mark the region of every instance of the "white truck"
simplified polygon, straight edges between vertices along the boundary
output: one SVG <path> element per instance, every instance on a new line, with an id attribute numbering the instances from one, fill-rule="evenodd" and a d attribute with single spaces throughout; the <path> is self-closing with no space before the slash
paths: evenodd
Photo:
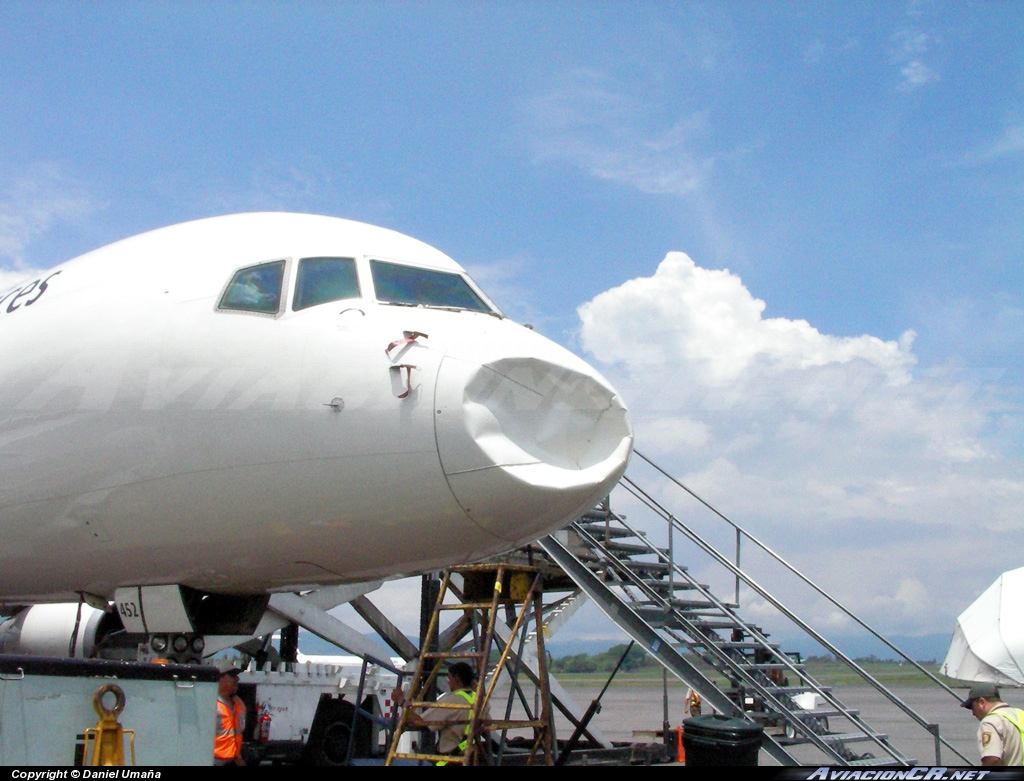
<path id="1" fill-rule="evenodd" d="M 297 763 L 319 766 L 337 766 L 382 757 L 387 751 L 388 722 L 392 715 L 391 692 L 398 683 L 403 661 L 397 658 L 375 663 L 353 656 L 300 656 L 295 664 L 277 663 L 258 668 L 253 664 L 239 675 L 239 695 L 247 704 L 248 716 L 243 754 L 249 762 L 274 763 Z"/>

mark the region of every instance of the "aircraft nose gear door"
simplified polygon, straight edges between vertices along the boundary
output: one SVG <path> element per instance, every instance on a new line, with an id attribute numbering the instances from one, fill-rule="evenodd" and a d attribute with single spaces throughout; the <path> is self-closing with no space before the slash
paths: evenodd
<path id="1" fill-rule="evenodd" d="M 269 594 L 245 596 L 209 594 L 178 585 L 119 588 L 115 593 L 115 605 L 127 632 L 139 636 L 138 661 L 164 659 L 180 663 L 201 662 L 205 646 L 205 635 L 251 635 L 262 617 L 269 600 Z"/>

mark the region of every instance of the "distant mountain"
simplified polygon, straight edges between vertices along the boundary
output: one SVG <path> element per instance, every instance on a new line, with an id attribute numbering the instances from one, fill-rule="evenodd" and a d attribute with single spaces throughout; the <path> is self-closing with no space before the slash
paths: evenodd
<path id="1" fill-rule="evenodd" d="M 887 638 L 916 661 L 943 661 L 948 650 L 951 637 L 948 633 L 919 636 L 896 636 Z M 619 636 L 595 639 L 557 638 L 548 642 L 547 650 L 555 659 L 580 654 L 599 655 L 613 646 L 628 642 L 628 638 Z M 853 658 L 874 657 L 881 660 L 898 659 L 896 653 L 873 638 L 839 636 L 829 639 L 846 654 Z M 344 653 L 335 646 L 304 630 L 300 630 L 300 649 L 304 654 L 311 655 Z M 793 643 L 784 640 L 780 643 L 783 650 L 799 652 L 805 656 L 819 656 L 825 653 L 824 649 L 810 640 Z M 366 638 L 387 647 L 376 634 L 367 634 Z M 409 638 L 414 643 L 418 642 L 417 638 Z"/>
<path id="2" fill-rule="evenodd" d="M 943 661 L 949 648 L 952 635 L 944 633 L 919 636 L 893 636 L 886 638 L 915 661 Z M 851 658 L 875 657 L 881 660 L 895 660 L 899 658 L 897 654 L 879 641 L 869 637 L 838 637 L 828 639 Z M 824 650 L 812 641 L 808 640 L 795 646 L 782 642 L 782 649 L 799 651 L 806 656 L 823 654 Z"/>

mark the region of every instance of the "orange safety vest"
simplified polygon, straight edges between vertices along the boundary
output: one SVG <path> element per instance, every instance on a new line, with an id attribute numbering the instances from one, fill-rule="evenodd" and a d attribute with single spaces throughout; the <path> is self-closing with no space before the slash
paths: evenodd
<path id="1" fill-rule="evenodd" d="M 214 758 L 218 760 L 232 760 L 240 755 L 243 739 L 244 724 L 246 711 L 243 702 L 235 695 L 231 707 L 221 699 L 217 699 L 217 730 L 214 743 Z"/>

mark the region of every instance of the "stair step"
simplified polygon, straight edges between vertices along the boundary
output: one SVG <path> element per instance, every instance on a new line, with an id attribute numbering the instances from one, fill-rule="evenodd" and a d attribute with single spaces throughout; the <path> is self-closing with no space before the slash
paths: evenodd
<path id="1" fill-rule="evenodd" d="M 754 652 L 764 649 L 765 646 L 755 641 L 743 641 L 739 642 L 733 641 L 722 641 L 715 643 L 716 647 L 727 650 L 749 651 Z M 768 644 L 768 647 L 775 651 L 780 651 L 780 646 L 776 644 Z M 728 605 L 731 609 L 736 609 L 736 605 Z"/>
<path id="2" fill-rule="evenodd" d="M 854 732 L 852 733 L 833 733 L 818 736 L 825 742 L 830 743 L 853 743 L 857 742 L 870 741 L 876 738 L 883 741 L 888 740 L 888 735 L 880 733 L 869 733 Z"/>
<path id="3" fill-rule="evenodd" d="M 891 756 L 885 755 L 880 757 L 871 756 L 860 759 L 852 760 L 848 760 L 847 764 L 854 767 L 875 766 L 892 766 L 897 764 Z M 914 766 L 918 764 L 916 759 L 907 758 L 901 761 L 908 766 Z"/>
<path id="4" fill-rule="evenodd" d="M 647 620 L 656 621 L 665 626 L 684 628 L 683 624 L 674 613 L 669 612 L 665 607 L 656 605 L 634 605 L 634 609 L 639 616 Z M 704 628 L 715 624 L 715 615 L 714 608 L 704 612 L 696 611 L 681 611 L 690 622 L 698 624 Z"/>
<path id="5" fill-rule="evenodd" d="M 625 538 L 636 538 L 636 535 L 630 531 L 614 524 L 609 525 L 606 527 L 603 521 L 595 521 L 584 523 L 577 523 L 579 527 L 595 538 L 601 540 L 605 539 L 605 537 L 618 539 Z"/>
<path id="6" fill-rule="evenodd" d="M 821 692 L 832 693 L 832 686 L 819 686 L 815 688 L 808 686 L 803 686 L 795 685 L 786 687 L 768 686 L 761 687 L 766 691 L 774 695 L 781 694 L 798 694 L 808 692 L 812 692 L 816 693 Z M 724 689 L 725 694 L 733 697 L 737 694 L 739 690 L 735 688 Z M 752 695 L 756 693 L 747 689 L 743 689 L 745 694 Z M 817 711 L 808 711 L 807 714 L 813 714 Z"/>
<path id="7" fill-rule="evenodd" d="M 698 629 L 705 631 L 712 629 L 730 629 L 736 626 L 736 622 L 732 619 L 710 620 L 699 619 L 693 622 Z"/>
<path id="8" fill-rule="evenodd" d="M 802 719 L 807 720 L 826 718 L 843 718 L 848 714 L 854 717 L 858 717 L 861 712 L 857 709 L 848 709 L 846 713 L 840 711 L 835 709 L 822 709 L 809 711 L 803 710 L 795 710 L 790 712 Z"/>
<path id="9" fill-rule="evenodd" d="M 809 722 L 814 719 L 829 718 L 840 718 L 845 716 L 845 714 L 835 709 L 818 709 L 814 710 L 790 710 L 789 714 L 795 716 L 801 720 Z M 757 720 L 777 720 L 784 715 L 777 711 L 771 710 L 746 711 L 747 715 Z M 860 711 L 856 709 L 849 709 L 848 713 L 855 717 L 860 715 Z"/>
<path id="10" fill-rule="evenodd" d="M 637 573 L 657 573 L 661 575 L 667 575 L 670 568 L 666 562 L 658 561 L 648 561 L 625 559 L 619 561 L 619 566 Z"/>
<path id="11" fill-rule="evenodd" d="M 887 746 L 859 747 L 865 759 L 845 745 L 887 740 L 886 734 L 876 733 L 859 721 L 859 711 L 822 701 L 821 697 L 798 697 L 802 694 L 830 694 L 832 687 L 816 685 L 778 685 L 769 681 L 766 676 L 814 682 L 797 655 L 787 654 L 776 644 L 763 641 L 769 634 L 755 624 L 743 624 L 739 605 L 713 602 L 715 598 L 701 598 L 711 590 L 672 575 L 674 567 L 665 549 L 652 550 L 644 533 L 631 530 L 601 507 L 577 521 L 578 543 L 573 545 L 573 553 L 611 589 L 608 600 L 619 600 L 650 626 L 657 628 L 660 637 L 700 666 L 710 665 L 722 693 L 735 702 L 757 703 L 758 711 L 747 711 L 744 717 L 788 733 L 796 720 L 815 730 L 816 739 L 835 747 L 837 753 L 854 765 L 893 765 L 907 762 L 898 751 Z M 765 708 L 764 697 L 778 698 L 783 707 L 778 711 Z M 798 732 L 795 738 L 778 737 L 786 745 L 810 742 Z M 738 686 L 737 676 L 749 680 L 755 681 L 750 688 Z M 863 725 L 867 731 L 828 732 L 829 726 L 838 730 L 855 730 Z M 592 546 L 585 541 L 588 537 L 599 542 Z M 803 709 L 817 703 L 820 709 Z M 877 760 L 872 754 L 885 754 Z"/>
<path id="12" fill-rule="evenodd" d="M 783 687 L 773 686 L 769 686 L 765 689 L 773 694 L 784 694 L 810 692 L 815 692 L 819 691 L 827 693 L 832 693 L 832 686 L 820 686 L 816 689 L 809 686 L 787 686 Z"/>
<path id="13" fill-rule="evenodd" d="M 668 605 L 677 610 L 691 612 L 705 612 L 712 613 L 716 615 L 722 615 L 720 608 L 713 603 L 706 600 L 687 600 L 675 598 L 664 602 L 657 602 L 647 601 L 635 603 L 637 607 L 646 609 L 649 608 L 665 609 Z"/>
<path id="14" fill-rule="evenodd" d="M 653 555 L 653 552 L 649 546 L 643 544 L 622 542 L 615 540 L 600 543 L 601 548 L 606 551 L 622 554 L 622 553 L 638 555 Z M 667 556 L 667 551 L 662 551 Z"/>
<path id="15" fill-rule="evenodd" d="M 644 558 L 620 559 L 621 564 L 627 568 L 640 573 L 644 572 L 649 573 L 653 581 L 662 581 L 667 582 L 670 577 L 671 564 L 662 560 L 649 560 Z M 685 581 L 683 577 L 672 576 L 672 581 Z M 681 566 L 680 568 L 685 572 L 686 568 Z"/>
<path id="16" fill-rule="evenodd" d="M 651 589 L 660 592 L 668 592 L 670 584 L 673 591 L 692 591 L 699 587 L 687 581 L 674 580 L 670 583 L 667 579 L 650 579 L 645 582 Z M 701 586 L 706 591 L 706 586 Z"/>

